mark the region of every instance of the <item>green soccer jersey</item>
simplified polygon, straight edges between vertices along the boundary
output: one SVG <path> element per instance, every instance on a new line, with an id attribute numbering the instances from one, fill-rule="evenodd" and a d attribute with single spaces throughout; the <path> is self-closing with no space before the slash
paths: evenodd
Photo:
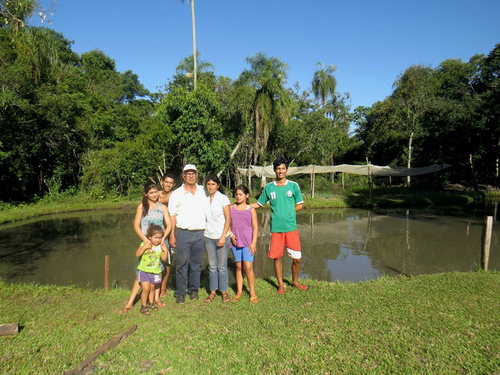
<path id="1" fill-rule="evenodd" d="M 271 232 L 281 233 L 293 231 L 297 229 L 295 206 L 304 202 L 299 186 L 296 182 L 286 180 L 285 186 L 277 186 L 275 181 L 267 184 L 264 188 L 257 202 L 260 206 L 264 206 L 269 200 L 271 207 Z"/>

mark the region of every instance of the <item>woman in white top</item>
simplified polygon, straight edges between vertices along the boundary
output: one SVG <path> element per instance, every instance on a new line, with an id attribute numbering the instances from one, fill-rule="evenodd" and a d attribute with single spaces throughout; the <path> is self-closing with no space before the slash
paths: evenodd
<path id="1" fill-rule="evenodd" d="M 223 302 L 229 302 L 230 299 L 227 293 L 228 289 L 228 278 L 227 261 L 230 244 L 229 230 L 230 224 L 230 202 L 224 191 L 219 179 L 216 175 L 209 175 L 206 179 L 206 189 L 209 195 L 206 202 L 205 209 L 205 221 L 204 244 L 208 255 L 210 294 L 204 301 L 208 303 L 213 301 L 216 296 L 216 291 L 219 290 L 222 295 Z"/>

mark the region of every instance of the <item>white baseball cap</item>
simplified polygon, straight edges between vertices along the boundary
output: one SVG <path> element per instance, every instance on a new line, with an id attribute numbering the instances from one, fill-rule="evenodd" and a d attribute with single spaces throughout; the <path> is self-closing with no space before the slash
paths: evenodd
<path id="1" fill-rule="evenodd" d="M 197 169 L 195 165 L 191 164 L 186 164 L 183 169 L 183 173 L 184 172 L 191 170 L 196 171 L 197 173 Z"/>

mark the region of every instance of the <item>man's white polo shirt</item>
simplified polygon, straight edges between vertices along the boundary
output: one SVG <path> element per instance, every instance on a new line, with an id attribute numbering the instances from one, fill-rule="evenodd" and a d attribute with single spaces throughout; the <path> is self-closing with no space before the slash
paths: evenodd
<path id="1" fill-rule="evenodd" d="M 176 227 L 187 230 L 205 230 L 205 216 L 204 212 L 205 202 L 207 196 L 204 187 L 197 184 L 194 196 L 191 192 L 185 191 L 184 184 L 173 192 L 169 200 L 169 204 L 168 208 L 171 216 L 176 216 Z"/>

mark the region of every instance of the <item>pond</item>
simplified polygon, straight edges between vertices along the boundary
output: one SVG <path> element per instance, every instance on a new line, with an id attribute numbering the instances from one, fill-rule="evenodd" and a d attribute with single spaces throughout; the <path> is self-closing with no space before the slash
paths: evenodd
<path id="1" fill-rule="evenodd" d="M 369 210 L 363 209 L 339 209 L 305 210 L 299 212 L 297 218 L 303 253 L 300 277 L 326 281 L 357 282 L 376 278 L 383 275 L 414 275 L 456 271 L 467 271 L 479 269 L 481 262 L 481 239 L 485 215 L 496 215 L 495 206 L 463 212 L 452 210 L 418 209 Z M 27 221 L 0 226 L 0 277 L 10 282 L 36 282 L 42 284 L 69 285 L 73 284 L 83 287 L 102 287 L 104 283 L 104 257 L 110 255 L 109 282 L 119 287 L 130 288 L 134 279 L 135 255 L 139 242 L 132 225 L 135 209 L 124 210 L 83 212 L 53 215 Z M 273 263 L 266 255 L 270 237 L 269 232 L 270 211 L 258 210 L 259 234 L 258 247 L 254 266 L 257 277 L 264 278 L 274 275 Z M 500 269 L 498 245 L 500 229 L 495 222 L 493 229 L 489 269 Z M 290 279 L 291 260 L 284 257 L 284 277 Z M 234 261 L 229 255 L 230 283 L 234 283 Z M 203 267 L 202 280 L 208 280 L 206 263 Z M 175 278 L 171 276 L 169 283 L 171 289 Z"/>

